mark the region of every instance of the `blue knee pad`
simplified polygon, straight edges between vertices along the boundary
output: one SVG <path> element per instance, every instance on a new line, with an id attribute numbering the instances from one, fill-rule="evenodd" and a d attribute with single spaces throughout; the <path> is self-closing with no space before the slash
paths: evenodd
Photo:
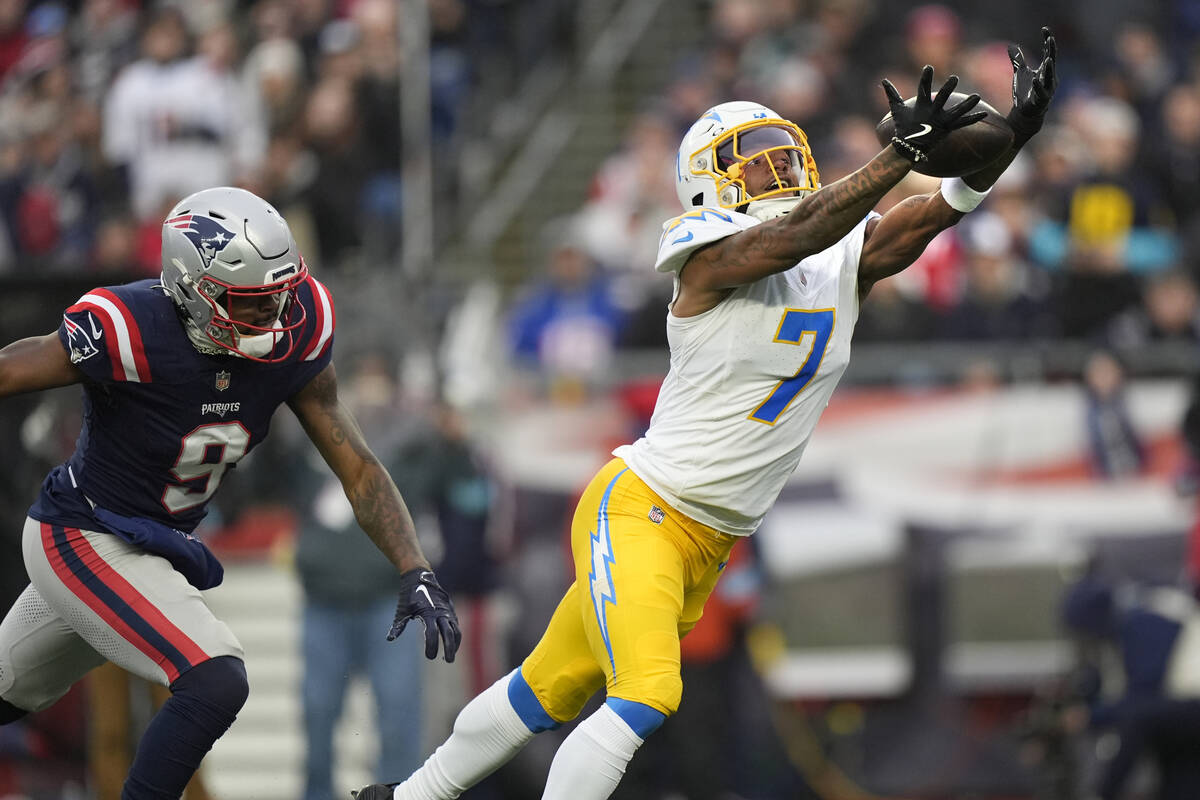
<path id="1" fill-rule="evenodd" d="M 610 708 L 630 727 L 637 736 L 643 740 L 660 727 L 666 719 L 666 715 L 656 709 L 642 703 L 618 698 L 608 698 L 604 703 Z"/>
<path id="2" fill-rule="evenodd" d="M 531 732 L 536 733 L 559 728 L 561 724 L 548 715 L 518 668 L 509 682 L 507 688 L 507 696 L 514 709 L 522 721 Z"/>

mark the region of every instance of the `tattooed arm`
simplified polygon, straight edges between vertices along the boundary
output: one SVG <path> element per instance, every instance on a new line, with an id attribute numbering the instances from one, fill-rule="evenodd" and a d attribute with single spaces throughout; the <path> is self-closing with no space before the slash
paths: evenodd
<path id="1" fill-rule="evenodd" d="M 429 563 L 420 549 L 411 516 L 394 482 L 367 445 L 360 429 L 352 414 L 338 399 L 336 374 L 332 363 L 287 402 L 342 485 L 354 511 L 357 522 L 377 546 L 402 573 L 417 568 L 429 569 Z"/>
<path id="2" fill-rule="evenodd" d="M 804 258 L 832 246 L 857 225 L 888 191 L 911 170 L 912 163 L 887 147 L 861 169 L 807 196 L 790 213 L 697 249 L 689 258 L 681 272 L 679 293 L 672 307 L 678 317 L 694 316 L 714 307 L 737 287 L 788 269 Z"/>
<path id="3" fill-rule="evenodd" d="M 881 218 L 871 220 L 867 226 L 858 269 L 859 299 L 863 299 L 877 281 L 900 272 L 915 261 L 937 234 L 961 220 L 964 214 L 950 207 L 939 191 L 928 194 L 909 197 L 892 208 Z"/>

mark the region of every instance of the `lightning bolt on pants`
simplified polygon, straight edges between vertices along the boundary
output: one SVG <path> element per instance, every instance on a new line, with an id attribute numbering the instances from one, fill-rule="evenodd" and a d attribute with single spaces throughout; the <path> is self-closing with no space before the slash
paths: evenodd
<path id="1" fill-rule="evenodd" d="M 555 611 L 543 637 L 520 670 L 548 714 L 560 723 L 575 718 L 594 691 L 605 686 L 608 696 L 645 704 L 670 716 L 679 706 L 681 692 L 679 639 L 695 625 L 737 538 L 703 525 L 670 508 L 617 458 L 598 473 L 581 496 L 572 522 L 572 550 L 575 579 Z"/>

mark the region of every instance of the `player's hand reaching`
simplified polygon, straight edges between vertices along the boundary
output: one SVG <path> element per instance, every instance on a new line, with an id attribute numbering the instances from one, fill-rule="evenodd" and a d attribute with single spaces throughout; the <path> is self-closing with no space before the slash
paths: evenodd
<path id="1" fill-rule="evenodd" d="M 887 97 L 895 125 L 895 134 L 890 142 L 897 153 L 915 163 L 925 160 L 932 149 L 954 130 L 969 125 L 987 116 L 984 112 L 967 113 L 981 100 L 979 94 L 972 94 L 948 109 L 944 106 L 960 80 L 954 74 L 942 85 L 936 96 L 930 96 L 934 71 L 933 66 L 925 65 L 918 86 L 916 97 L 911 105 L 906 103 L 889 80 L 883 78 L 882 85 Z"/>
<path id="2" fill-rule="evenodd" d="M 456 614 L 448 593 L 441 587 L 432 571 L 423 567 L 404 572 L 400 577 L 401 585 L 395 618 L 386 640 L 391 641 L 400 636 L 409 621 L 415 618 L 423 623 L 425 635 L 425 656 L 431 660 L 437 658 L 439 637 L 442 645 L 446 662 L 453 662 L 462 637 Z"/>
<path id="3" fill-rule="evenodd" d="M 1048 27 L 1042 27 L 1043 45 L 1042 59 L 1036 67 L 1029 67 L 1020 46 L 1009 44 L 1008 52 L 1014 73 L 1012 87 L 1013 107 L 1006 119 L 1020 142 L 1026 141 L 1039 131 L 1042 126 L 1046 112 L 1057 87 L 1056 60 L 1057 52 L 1056 41 Z"/>

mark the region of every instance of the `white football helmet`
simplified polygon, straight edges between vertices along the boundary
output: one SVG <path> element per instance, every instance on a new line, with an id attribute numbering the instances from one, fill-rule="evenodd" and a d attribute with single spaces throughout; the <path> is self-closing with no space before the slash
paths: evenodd
<path id="1" fill-rule="evenodd" d="M 804 132 L 796 125 L 765 106 L 752 102 L 734 101 L 718 105 L 710 109 L 695 122 L 684 137 L 678 151 L 676 185 L 678 198 L 686 211 L 699 206 L 735 209 L 752 201 L 781 197 L 798 198 L 820 187 L 819 174 Z M 754 195 L 748 194 L 743 177 L 745 164 L 763 155 L 775 176 L 774 187 Z M 799 182 L 798 186 L 785 185 L 770 155 L 782 151 L 790 155 L 792 172 Z"/>
<path id="2" fill-rule="evenodd" d="M 198 347 L 211 351 L 212 346 L 259 362 L 275 362 L 285 360 L 297 346 L 296 334 L 305 321 L 305 310 L 295 297 L 295 290 L 309 275 L 286 221 L 270 204 L 246 190 L 221 186 L 200 191 L 181 200 L 169 213 L 162 227 L 162 283 L 190 325 L 189 334 Z M 233 303 L 239 307 L 241 319 L 232 319 L 230 313 Z"/>

